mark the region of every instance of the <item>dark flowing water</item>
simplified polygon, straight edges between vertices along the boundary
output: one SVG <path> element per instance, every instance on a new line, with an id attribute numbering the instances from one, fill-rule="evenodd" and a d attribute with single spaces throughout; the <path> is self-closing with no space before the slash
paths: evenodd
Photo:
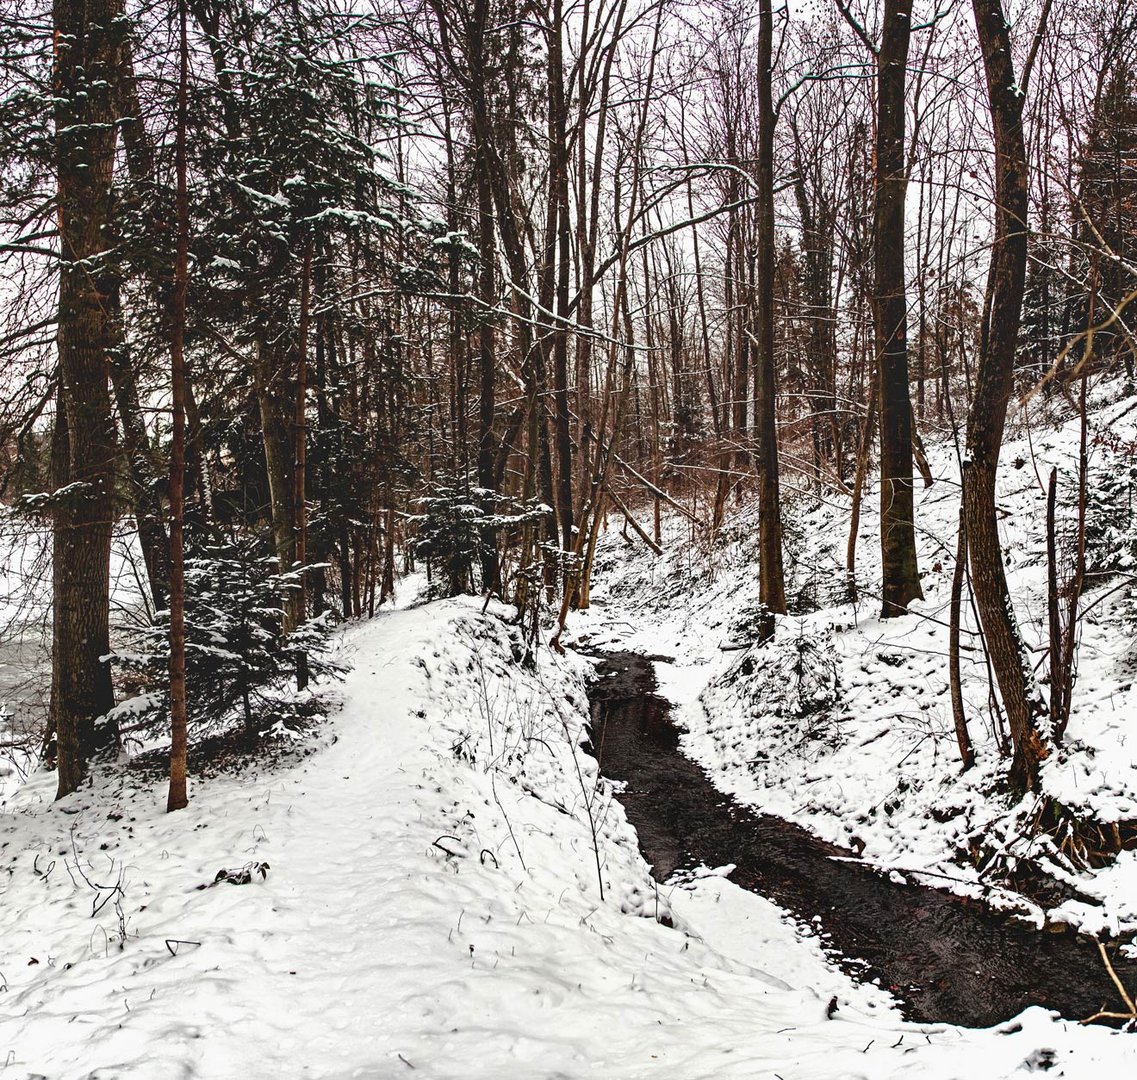
<path id="1" fill-rule="evenodd" d="M 1009 1019 L 1029 1005 L 1039 1005 L 1080 1020 L 1102 1009 L 1119 1010 L 1123 1006 L 1103 966 L 1095 944 L 1073 935 L 1039 932 L 975 902 L 916 885 L 899 885 L 860 863 L 833 860 L 852 855 L 783 820 L 751 811 L 716 790 L 698 765 L 680 753 L 678 733 L 670 721 L 668 703 L 657 695 L 651 660 L 632 653 L 604 653 L 591 694 L 593 750 L 605 776 L 628 784 L 619 797 L 639 835 L 641 850 L 660 881 L 678 869 L 736 864 L 732 882 L 769 898 L 804 921 L 819 917 L 825 942 L 859 978 L 877 977 L 903 1002 L 905 1014 L 915 1021 L 987 1026 Z M 1127 986 L 1137 988 L 1137 963 L 1117 960 L 1114 965 Z"/>

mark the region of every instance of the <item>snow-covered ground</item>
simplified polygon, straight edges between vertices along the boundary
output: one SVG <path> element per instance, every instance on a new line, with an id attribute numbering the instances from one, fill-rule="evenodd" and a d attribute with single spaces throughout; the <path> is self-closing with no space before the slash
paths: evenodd
<path id="1" fill-rule="evenodd" d="M 565 641 L 629 649 L 670 658 L 656 664 L 657 677 L 687 732 L 682 745 L 724 792 L 807 827 L 890 871 L 1013 906 L 1037 921 L 1069 922 L 1086 931 L 1130 938 L 1137 929 L 1137 851 L 1124 851 L 1111 866 L 1096 871 L 1072 864 L 1031 826 L 1040 804 L 1036 796 L 1013 802 L 999 785 L 1007 770 L 991 721 L 988 674 L 971 610 L 965 602 L 963 684 L 978 765 L 962 776 L 951 716 L 947 664 L 948 610 L 959 508 L 958 470 L 953 446 L 942 443 L 929 451 L 936 484 L 917 490 L 916 520 L 924 596 L 907 619 L 880 620 L 879 616 L 879 490 L 874 484 L 865 492 L 857 548 L 858 605 L 842 594 L 850 499 L 833 493 L 787 499 L 786 536 L 790 601 L 802 614 L 779 619 L 774 647 L 751 650 L 758 593 L 756 507 L 735 508 L 719 538 L 711 543 L 678 514 L 665 515 L 665 554 L 658 558 L 636 541 L 619 537 L 617 513 L 601 550 L 591 610 L 573 614 Z M 1091 560 L 1111 573 L 1092 582 L 1084 600 L 1072 714 L 1064 745 L 1043 767 L 1043 788 L 1072 814 L 1107 824 L 1137 820 L 1137 741 L 1134 736 L 1137 605 L 1127 582 L 1137 540 L 1137 412 L 1117 384 L 1098 387 L 1090 427 L 1090 489 L 1111 512 L 1093 511 Z M 1080 427 L 1057 394 L 1049 406 L 1037 399 L 1009 430 L 999 478 L 999 506 L 1011 594 L 1026 640 L 1037 650 L 1039 675 L 1045 674 L 1045 488 L 1052 464 L 1059 468 L 1064 531 L 1069 532 Z M 1080 896 L 1048 911 L 1000 887 L 1000 877 L 1017 864 L 1036 865 L 1073 887 Z"/>
<path id="2" fill-rule="evenodd" d="M 346 635 L 354 666 L 312 751 L 195 782 L 187 811 L 166 815 L 163 784 L 121 764 L 99 769 L 91 786 L 54 804 L 54 777 L 39 773 L 0 809 L 0 1076 L 53 1078 L 254 1077 L 638 1078 L 761 1077 L 1012 1077 L 1037 1068 L 1072 1077 L 1133 1075 L 1137 1044 L 1130 1036 L 1058 1021 L 1035 1009 L 1003 1028 L 979 1032 L 905 1024 L 880 989 L 855 986 L 828 964 L 816 943 L 770 904 L 712 873 L 682 888 L 654 885 L 621 808 L 579 745 L 586 708 L 582 662 L 542 653 L 536 671 L 522 670 L 512 630 L 470 600 L 385 613 Z M 246 885 L 215 880 L 220 870 L 249 871 Z"/>

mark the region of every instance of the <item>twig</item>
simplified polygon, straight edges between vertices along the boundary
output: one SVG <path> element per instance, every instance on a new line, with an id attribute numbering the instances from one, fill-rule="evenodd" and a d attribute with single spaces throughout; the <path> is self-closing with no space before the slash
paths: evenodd
<path id="1" fill-rule="evenodd" d="M 183 945 L 200 946 L 202 942 L 183 939 L 165 939 L 165 944 L 172 957 L 176 956 L 178 951 L 177 946 Z"/>
<path id="2" fill-rule="evenodd" d="M 1104 966 L 1119 994 L 1130 1012 L 1123 1013 L 1101 1010 L 1080 1022 L 1084 1025 L 1099 1019 L 1137 1020 L 1137 1006 L 1117 974 L 1109 958 L 1104 945 L 1101 941 L 1096 941 Z"/>
<path id="3" fill-rule="evenodd" d="M 567 719 L 561 710 L 555 696 L 538 673 L 537 681 L 547 696 L 559 721 L 571 755 L 576 775 L 581 791 L 590 830 L 595 861 L 600 900 L 605 898 L 602 866 L 599 849 L 599 838 L 592 797 L 588 792 L 577 753 L 577 745 L 573 739 Z"/>
<path id="4" fill-rule="evenodd" d="M 496 790 L 496 779 L 497 767 L 494 761 L 493 714 L 485 672 L 481 657 L 477 656 L 480 693 L 478 699 L 478 704 L 486 723 L 491 757 L 491 762 L 487 767 L 491 783 L 491 792 L 495 803 L 504 821 L 523 870 L 528 872 L 525 860 L 508 814 Z"/>

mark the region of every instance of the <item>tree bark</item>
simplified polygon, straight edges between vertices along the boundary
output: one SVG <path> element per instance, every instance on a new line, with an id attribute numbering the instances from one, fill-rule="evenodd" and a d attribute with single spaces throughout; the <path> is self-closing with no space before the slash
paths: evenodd
<path id="1" fill-rule="evenodd" d="M 478 326 L 480 382 L 478 441 L 478 482 L 483 491 L 492 491 L 496 487 L 494 427 L 496 377 L 495 331 L 493 310 L 496 305 L 495 267 L 496 251 L 490 169 L 487 149 L 479 145 L 475 153 L 475 164 L 478 207 L 479 263 L 478 290 L 482 306 Z M 482 589 L 489 592 L 497 592 L 500 587 L 500 568 L 495 536 L 491 529 L 483 532 L 480 554 Z"/>
<path id="2" fill-rule="evenodd" d="M 953 571 L 949 608 L 949 683 L 953 720 L 963 771 L 970 769 L 974 763 L 974 752 L 968 729 L 962 687 L 960 652 L 962 593 L 968 554 L 966 523 L 965 516 L 961 513 L 957 541 L 956 561 Z"/>
<path id="3" fill-rule="evenodd" d="M 850 602 L 857 603 L 859 596 L 856 581 L 856 546 L 859 532 L 861 507 L 865 481 L 867 474 L 874 427 L 876 422 L 876 396 L 870 395 L 857 452 L 851 502 L 850 523 L 846 549 L 846 578 Z"/>
<path id="4" fill-rule="evenodd" d="M 65 481 L 66 489 L 57 495 L 54 532 L 53 573 L 54 582 L 52 719 L 58 740 L 58 798 L 71 793 L 81 781 L 95 743 L 95 719 L 114 705 L 110 671 L 103 658 L 109 653 L 109 571 L 113 508 L 113 472 L 117 450 L 108 381 L 113 329 L 107 298 L 112 289 L 105 257 L 109 249 L 116 131 L 115 86 L 119 67 L 118 52 L 123 31 L 117 0 L 54 0 L 55 154 L 61 259 L 57 342 L 61 376 L 57 430 L 57 481 Z"/>
<path id="5" fill-rule="evenodd" d="M 773 29 L 772 0 L 759 0 L 758 81 L 757 239 L 755 328 L 757 393 L 755 405 L 757 469 L 758 473 L 760 601 L 765 607 L 759 634 L 763 641 L 773 636 L 775 615 L 786 613 L 782 549 L 776 408 L 776 369 L 774 343 L 775 218 L 774 211 L 774 130 L 776 119 L 772 97 Z"/>
<path id="6" fill-rule="evenodd" d="M 176 184 L 175 204 L 176 230 L 174 281 L 170 315 L 170 341 L 172 384 L 172 438 L 169 483 L 170 516 L 169 578 L 170 625 L 169 630 L 169 657 L 171 744 L 167 813 L 187 806 L 187 724 L 184 545 L 186 419 L 184 346 L 188 281 L 189 205 L 188 201 L 186 147 L 188 72 L 188 46 L 186 0 L 178 0 L 179 69 L 175 158 Z"/>
<path id="7" fill-rule="evenodd" d="M 567 374 L 570 258 L 568 108 L 563 67 L 563 35 L 565 30 L 562 0 L 551 0 L 547 32 L 548 52 L 547 62 L 548 82 L 547 112 L 548 176 L 544 246 L 540 288 L 541 305 L 546 313 L 556 307 L 555 319 L 547 320 L 542 332 L 547 342 L 551 337 L 551 349 L 546 349 L 552 361 L 555 442 L 557 465 L 555 491 L 556 515 L 560 525 L 562 550 L 569 551 L 573 544 L 573 480 Z"/>
<path id="8" fill-rule="evenodd" d="M 1014 790 L 1023 792 L 1037 789 L 1039 766 L 1048 753 L 1039 725 L 1044 712 L 1030 660 L 1016 622 L 1008 591 L 998 530 L 995 497 L 996 476 L 1009 399 L 1013 391 L 1013 366 L 1024 292 L 1027 252 L 1028 174 L 1022 126 L 1023 98 L 1015 80 L 1009 29 L 999 0 L 973 0 L 973 11 L 984 63 L 996 152 L 995 224 L 974 393 L 969 415 L 963 473 L 963 491 L 974 596 L 1009 724 L 1013 748 L 1010 782 Z"/>
<path id="9" fill-rule="evenodd" d="M 912 599 L 922 598 L 915 546 L 912 448 L 912 414 L 909 389 L 904 258 L 906 174 L 905 147 L 905 87 L 912 0 L 885 0 L 882 38 L 878 56 L 878 108 L 876 142 L 876 188 L 874 236 L 875 278 L 874 304 L 876 348 L 879 359 L 879 396 L 881 463 L 882 618 L 904 614 Z"/>
<path id="10" fill-rule="evenodd" d="M 293 484 L 293 509 L 296 533 L 295 544 L 295 558 L 300 577 L 287 598 L 293 610 L 291 620 L 294 628 L 303 623 L 307 616 L 307 587 L 303 569 L 307 559 L 307 443 L 308 439 L 307 408 L 308 365 L 307 360 L 310 325 L 313 239 L 309 238 L 305 247 L 302 268 L 301 292 L 297 346 L 296 410 L 294 440 Z M 309 680 L 308 656 L 300 651 L 296 657 L 298 690 L 306 690 Z"/>

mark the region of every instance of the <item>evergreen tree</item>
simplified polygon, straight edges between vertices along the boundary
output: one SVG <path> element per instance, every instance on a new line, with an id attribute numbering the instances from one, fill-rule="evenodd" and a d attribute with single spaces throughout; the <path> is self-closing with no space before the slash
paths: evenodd
<path id="1" fill-rule="evenodd" d="M 280 572 L 275 557 L 261 540 L 236 534 L 188 543 L 185 564 L 186 603 L 185 608 L 187 721 L 192 736 L 221 729 L 239 719 L 250 740 L 277 721 L 292 722 L 302 717 L 306 698 L 287 691 L 300 652 L 307 657 L 311 676 L 316 679 L 337 677 L 342 669 L 331 653 L 331 621 L 327 613 L 306 620 L 287 636 L 282 635 L 284 612 L 280 599 L 300 587 L 301 571 Z M 120 668 L 142 686 L 161 686 L 168 666 L 168 610 L 140 633 L 131 650 L 120 651 L 115 658 Z M 169 712 L 168 693 L 158 689 L 129 704 L 126 711 L 142 718 L 136 723 L 164 725 Z"/>

